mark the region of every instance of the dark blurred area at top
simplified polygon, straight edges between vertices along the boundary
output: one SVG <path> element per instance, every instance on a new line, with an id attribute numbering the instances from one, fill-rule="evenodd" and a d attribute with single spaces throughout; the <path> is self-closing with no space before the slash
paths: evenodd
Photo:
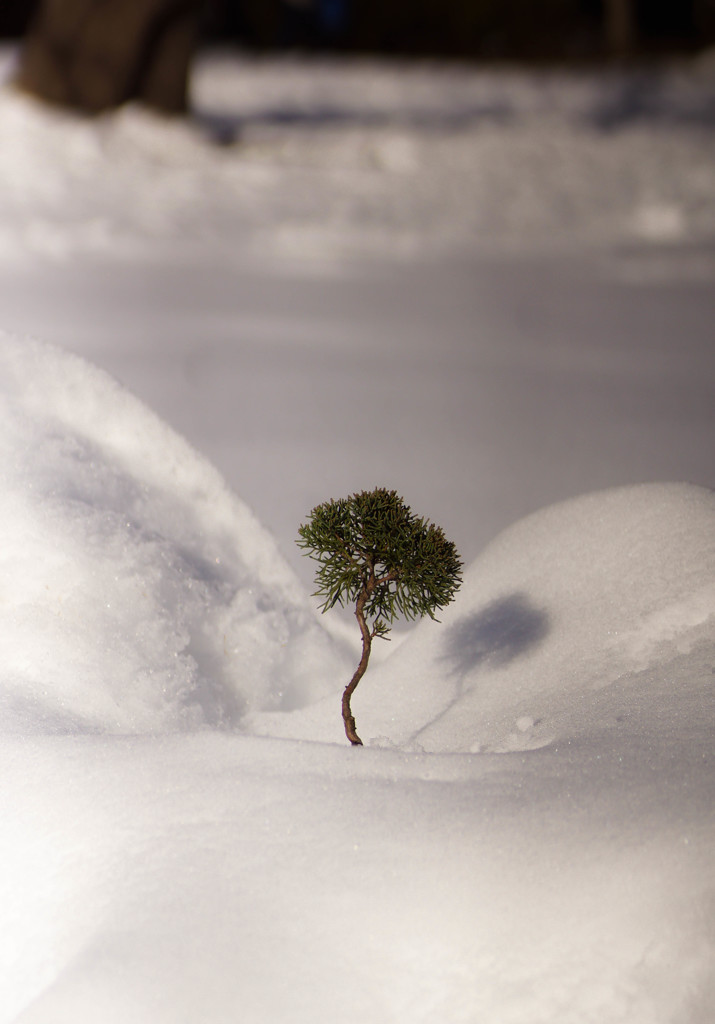
<path id="1" fill-rule="evenodd" d="M 715 0 L 204 0 L 201 37 L 203 42 L 234 44 L 253 51 L 293 50 L 440 57 L 482 60 L 559 61 L 580 62 L 612 56 L 645 57 L 674 52 L 692 52 L 715 44 Z M 40 0 L 0 0 L 0 37 L 17 38 L 26 32 Z"/>

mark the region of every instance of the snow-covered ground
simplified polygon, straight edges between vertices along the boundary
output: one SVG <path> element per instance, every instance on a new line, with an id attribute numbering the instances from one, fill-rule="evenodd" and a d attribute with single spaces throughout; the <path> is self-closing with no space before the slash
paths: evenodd
<path id="1" fill-rule="evenodd" d="M 710 58 L 645 71 L 565 74 L 360 62 L 265 61 L 209 53 L 195 67 L 193 122 L 165 124 L 136 109 L 91 122 L 44 109 L 7 87 L 0 95 L 0 331 L 0 534 L 0 676 L 1 1024 L 295 1022 L 469 1024 L 711 1024 L 715 1010 L 713 749 L 715 660 L 715 72 Z M 443 615 L 383 649 L 353 699 L 364 748 L 350 749 L 343 737 L 338 698 L 356 657 L 349 620 L 319 617 L 309 596 L 311 568 L 292 542 L 311 505 L 374 484 L 387 485 L 443 527 L 468 563 L 461 593 Z"/>

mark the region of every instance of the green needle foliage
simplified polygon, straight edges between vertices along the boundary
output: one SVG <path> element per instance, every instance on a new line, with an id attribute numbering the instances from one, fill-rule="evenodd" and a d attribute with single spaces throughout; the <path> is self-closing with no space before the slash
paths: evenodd
<path id="1" fill-rule="evenodd" d="M 322 612 L 336 606 L 353 605 L 362 636 L 362 656 L 356 672 L 343 693 L 342 710 L 347 737 L 353 745 L 361 745 L 350 706 L 351 696 L 367 668 L 373 639 L 387 636 L 391 625 L 399 614 L 410 621 L 426 614 L 435 619 L 435 610 L 446 606 L 454 597 L 461 583 L 462 564 L 454 545 L 446 539 L 441 529 L 414 515 L 395 491 L 378 488 L 354 494 L 345 499 L 325 502 L 312 510 L 308 522 L 299 528 L 298 545 L 317 562 L 315 596 L 323 598 Z"/>

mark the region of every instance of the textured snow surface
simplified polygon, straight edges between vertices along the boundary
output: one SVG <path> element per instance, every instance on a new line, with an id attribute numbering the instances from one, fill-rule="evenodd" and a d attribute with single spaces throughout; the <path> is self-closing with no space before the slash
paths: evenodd
<path id="1" fill-rule="evenodd" d="M 45 109 L 7 88 L 0 92 L 0 314 L 0 367 L 0 1024 L 712 1024 L 715 1011 L 715 889 L 712 738 L 715 725 L 715 534 L 712 303 L 715 180 L 712 60 L 639 70 L 565 74 L 358 62 L 263 61 L 213 53 L 195 66 L 192 123 L 164 123 L 135 108 L 92 121 Z M 365 748 L 350 749 L 341 730 L 340 693 L 357 659 L 354 624 L 317 616 L 292 538 L 311 504 L 377 483 L 397 487 L 417 512 L 436 519 L 468 560 L 463 589 L 438 623 L 421 623 L 402 643 L 382 644 L 353 701 Z M 167 424 L 177 426 L 232 481 L 180 438 Z M 282 551 L 244 503 L 244 499 L 277 534 Z M 90 363 L 111 371 L 147 405 Z"/>
<path id="2" fill-rule="evenodd" d="M 285 565 L 272 540 L 209 464 L 114 381 L 79 359 L 36 342 L 0 336 L 1 447 L 4 485 L 0 499 L 1 641 L 3 730 L 144 732 L 236 723 L 245 708 L 298 705 L 316 695 L 342 664 L 291 571 Z"/>
<path id="3" fill-rule="evenodd" d="M 434 752 L 504 751 L 530 749 L 586 737 L 645 735 L 647 741 L 666 738 L 676 730 L 684 742 L 691 727 L 705 739 L 713 727 L 713 667 L 715 623 L 715 493 L 702 487 L 657 484 L 615 489 L 571 500 L 536 513 L 503 532 L 469 567 L 455 601 L 440 614 L 440 623 L 426 619 L 379 669 L 366 677 L 354 699 L 354 711 L 366 735 Z M 690 713 L 699 701 L 704 716 L 691 721 Z M 316 708 L 304 712 L 313 727 L 320 710 Z M 328 729 L 332 709 L 326 706 L 324 728 Z M 301 713 L 286 718 L 299 723 Z"/>
<path id="4" fill-rule="evenodd" d="M 2 343 L 3 554 L 0 777 L 3 934 L 0 940 L 0 1020 L 5 1024 L 108 1022 L 338 1021 L 567 1024 L 709 1024 L 714 995 L 712 774 L 715 494 L 700 487 L 662 484 L 606 491 L 549 508 L 505 531 L 467 571 L 463 590 L 440 624 L 422 626 L 363 682 L 356 710 L 374 745 L 354 750 L 339 735 L 339 694 L 348 666 L 342 646 L 319 627 L 272 541 L 204 459 L 102 372 L 52 347 L 4 336 Z"/>

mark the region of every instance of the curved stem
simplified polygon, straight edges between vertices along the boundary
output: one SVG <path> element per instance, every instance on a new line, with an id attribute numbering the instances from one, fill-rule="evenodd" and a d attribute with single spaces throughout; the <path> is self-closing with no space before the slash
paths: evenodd
<path id="1" fill-rule="evenodd" d="M 342 713 L 346 735 L 352 745 L 363 745 L 356 731 L 355 720 L 351 711 L 350 701 L 353 693 L 367 668 L 371 651 L 372 637 L 366 622 L 364 614 L 364 608 L 369 596 L 369 582 L 358 597 L 355 613 L 362 634 L 362 655 L 358 666 L 351 680 L 344 690 L 342 700 Z"/>

